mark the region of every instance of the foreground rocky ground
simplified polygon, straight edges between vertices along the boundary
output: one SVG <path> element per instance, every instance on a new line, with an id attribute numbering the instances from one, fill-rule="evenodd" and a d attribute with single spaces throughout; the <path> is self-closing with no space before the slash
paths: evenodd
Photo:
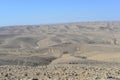
<path id="1" fill-rule="evenodd" d="M 66 64 L 62 64 L 60 65 L 56 65 L 40 66 L 35 67 L 17 66 L 1 66 L 0 69 L 0 80 L 120 80 L 120 67 L 113 65 L 115 66 L 101 66 L 87 65 L 69 64 L 70 65 Z"/>

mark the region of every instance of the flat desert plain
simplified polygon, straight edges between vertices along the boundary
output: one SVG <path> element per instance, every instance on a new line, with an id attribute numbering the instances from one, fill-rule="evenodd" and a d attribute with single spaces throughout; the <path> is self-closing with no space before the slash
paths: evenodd
<path id="1" fill-rule="evenodd" d="M 12 26 L 0 27 L 0 80 L 120 80 L 120 21 L 113 21 L 109 22 L 105 21 L 103 22 L 85 22 L 67 23 L 59 24 L 37 25 L 20 25 Z"/>

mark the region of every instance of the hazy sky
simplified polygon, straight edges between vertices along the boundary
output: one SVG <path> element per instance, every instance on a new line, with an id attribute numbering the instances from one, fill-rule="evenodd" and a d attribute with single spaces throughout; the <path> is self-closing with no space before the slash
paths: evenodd
<path id="1" fill-rule="evenodd" d="M 120 20 L 120 0 L 0 0 L 0 26 L 11 25 L 26 25 L 31 24 L 29 25 L 36 24 L 41 24 L 58 23 L 71 22 L 88 21 L 104 21 L 109 20 L 111 21 L 116 20 Z"/>

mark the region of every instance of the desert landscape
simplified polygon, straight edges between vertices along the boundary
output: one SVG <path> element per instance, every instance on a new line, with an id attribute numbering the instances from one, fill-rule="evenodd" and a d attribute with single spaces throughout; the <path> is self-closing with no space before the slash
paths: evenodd
<path id="1" fill-rule="evenodd" d="M 80 22 L 55 24 L 37 25 L 22 25 L 10 26 L 0 27 L 0 80 L 120 80 L 120 21 L 112 21 L 110 22 L 105 21 L 101 22 Z"/>

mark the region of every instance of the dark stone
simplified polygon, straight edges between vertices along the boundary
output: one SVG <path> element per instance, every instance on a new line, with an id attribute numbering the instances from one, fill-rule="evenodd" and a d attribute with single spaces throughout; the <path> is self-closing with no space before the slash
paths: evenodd
<path id="1" fill-rule="evenodd" d="M 34 78 L 31 80 L 38 80 L 40 79 Z"/>

